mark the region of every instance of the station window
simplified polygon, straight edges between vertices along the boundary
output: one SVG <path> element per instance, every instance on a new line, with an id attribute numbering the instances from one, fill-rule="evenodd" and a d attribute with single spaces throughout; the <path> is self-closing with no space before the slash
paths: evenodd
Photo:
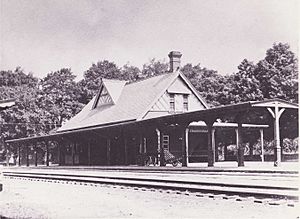
<path id="1" fill-rule="evenodd" d="M 174 94 L 170 94 L 170 111 L 173 112 L 175 111 L 175 95 Z"/>
<path id="2" fill-rule="evenodd" d="M 188 111 L 188 96 L 189 95 L 185 94 L 183 96 L 183 110 L 184 112 Z"/>

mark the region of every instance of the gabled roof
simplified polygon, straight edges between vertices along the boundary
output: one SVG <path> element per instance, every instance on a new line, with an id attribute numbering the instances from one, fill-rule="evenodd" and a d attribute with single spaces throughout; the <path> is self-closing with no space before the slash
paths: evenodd
<path id="1" fill-rule="evenodd" d="M 122 89 L 116 104 L 106 105 L 92 109 L 97 96 L 92 99 L 82 110 L 59 129 L 58 132 L 85 128 L 88 127 L 93 127 L 106 124 L 111 124 L 141 120 L 143 117 L 157 100 L 178 77 L 180 77 L 186 82 L 187 79 L 179 72 L 172 73 L 168 73 L 146 79 L 132 83 L 127 83 Z M 191 85 L 187 83 L 191 90 L 199 99 L 206 109 L 207 107 L 206 103 L 200 98 L 198 93 Z M 111 95 L 113 91 L 109 91 Z"/>
<path id="2" fill-rule="evenodd" d="M 113 103 L 116 104 L 121 94 L 124 87 L 127 82 L 126 81 L 106 79 L 102 79 L 103 83 L 107 90 L 109 94 L 112 99 Z"/>
<path id="3" fill-rule="evenodd" d="M 196 89 L 184 74 L 180 73 L 180 75 L 181 77 L 188 86 L 200 101 L 204 106 L 206 109 L 210 108 L 204 99 L 205 98 L 202 98 Z"/>
<path id="4" fill-rule="evenodd" d="M 298 109 L 298 105 L 287 101 L 276 98 L 275 99 L 259 101 L 252 101 L 251 104 L 254 107 L 274 107 L 276 106 L 284 108 L 289 108 Z"/>
<path id="5" fill-rule="evenodd" d="M 92 107 L 92 109 L 99 107 L 103 107 L 101 106 L 106 105 L 116 104 L 119 98 L 126 83 L 126 81 L 117 80 L 107 79 L 101 79 L 100 88 L 95 98 L 94 103 Z"/>

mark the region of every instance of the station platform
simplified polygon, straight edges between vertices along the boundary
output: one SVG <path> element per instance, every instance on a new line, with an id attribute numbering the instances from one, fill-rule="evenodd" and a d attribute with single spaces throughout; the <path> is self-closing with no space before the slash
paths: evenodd
<path id="1" fill-rule="evenodd" d="M 59 169 L 75 169 L 98 170 L 117 170 L 121 171 L 124 170 L 128 170 L 135 171 L 133 170 L 152 171 L 165 171 L 200 172 L 232 172 L 267 173 L 298 173 L 300 169 L 300 162 L 282 162 L 279 166 L 275 167 L 273 162 L 263 162 L 245 161 L 245 166 L 241 167 L 237 167 L 237 162 L 229 162 L 216 162 L 214 167 L 208 167 L 206 163 L 189 163 L 187 167 L 180 167 L 182 166 L 173 167 L 172 165 L 162 166 L 139 166 L 135 165 L 121 166 L 98 166 L 94 165 L 90 166 L 82 166 L 78 165 L 74 166 L 59 166 L 55 164 L 48 166 L 42 165 L 38 165 L 37 167 L 30 165 L 29 167 L 25 166 L 20 166 L 0 167 L 5 169 L 8 168 L 16 169 L 21 168 L 36 168 Z"/>
<path id="2" fill-rule="evenodd" d="M 278 167 L 274 167 L 272 162 L 245 162 L 245 167 L 237 167 L 237 162 L 217 162 L 214 167 L 207 167 L 206 164 L 194 164 L 187 167 L 176 167 L 168 166 L 164 167 L 150 166 L 145 167 L 137 166 L 58 166 L 52 165 L 48 166 L 12 167 L 4 167 L 0 168 L 0 172 L 5 176 L 14 177 L 24 177 L 65 181 L 70 181 L 74 180 L 79 182 L 96 183 L 121 184 L 135 186 L 150 186 L 165 188 L 172 188 L 202 191 L 212 191 L 222 193 L 245 194 L 249 194 L 266 196 L 291 197 L 294 199 L 298 197 L 299 185 L 298 162 L 283 163 Z"/>
<path id="3" fill-rule="evenodd" d="M 282 162 L 279 166 L 275 167 L 273 162 L 265 162 L 249 161 L 245 161 L 245 166 L 241 167 L 237 167 L 237 162 L 229 162 L 225 161 L 227 162 L 216 162 L 213 168 L 221 170 L 230 170 L 235 171 L 233 170 L 248 171 L 259 171 L 257 172 L 264 171 L 299 171 L 300 165 L 299 167 L 299 162 Z M 209 166 L 208 168 L 206 163 L 190 163 L 188 168 L 193 168 L 210 169 L 210 168 Z"/>

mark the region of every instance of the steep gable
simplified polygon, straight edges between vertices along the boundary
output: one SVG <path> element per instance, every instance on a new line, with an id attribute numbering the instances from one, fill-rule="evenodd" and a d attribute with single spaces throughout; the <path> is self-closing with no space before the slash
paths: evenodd
<path id="1" fill-rule="evenodd" d="M 166 109 L 169 101 L 166 100 L 166 96 L 169 92 L 179 90 L 180 92 L 189 93 L 189 108 L 197 110 L 206 108 L 205 102 L 200 98 L 194 89 L 179 72 L 168 73 L 131 83 L 117 82 L 109 80 L 108 84 L 104 79 L 99 92 L 77 115 L 72 118 L 57 131 L 59 132 L 98 126 L 131 121 L 136 121 L 146 119 L 153 117 L 162 116 L 161 112 L 155 110 L 158 108 L 163 108 L 168 113 Z M 113 90 L 114 86 L 118 87 L 117 91 Z M 120 83 L 118 86 L 114 83 Z M 153 114 L 150 116 L 149 111 Z M 162 106 L 158 104 L 166 104 Z"/>
<path id="2" fill-rule="evenodd" d="M 187 84 L 185 78 L 179 73 L 177 77 L 164 91 L 153 104 L 145 114 L 142 118 L 147 119 L 156 117 L 163 116 L 170 114 L 187 112 L 199 110 L 206 109 L 207 107 L 206 103 L 201 99 L 199 97 L 192 88 L 192 84 Z M 173 102 L 174 109 L 171 109 L 170 102 L 171 97 L 173 98 L 174 104 Z"/>
<path id="3" fill-rule="evenodd" d="M 108 79 L 110 80 L 104 79 L 103 78 L 103 83 L 107 90 L 111 98 L 113 103 L 116 104 L 122 92 L 124 87 L 127 82 L 127 81 L 114 80 Z"/>
<path id="4" fill-rule="evenodd" d="M 157 76 L 146 79 L 132 83 L 126 83 L 123 88 L 116 103 L 110 104 L 99 105 L 99 107 L 93 107 L 97 101 L 95 100 L 100 97 L 101 92 L 99 91 L 98 95 L 91 100 L 77 115 L 72 118 L 61 127 L 58 132 L 84 128 L 87 127 L 97 126 L 107 124 L 138 120 L 141 115 L 144 115 L 145 110 L 165 89 L 177 77 L 177 73 L 169 73 Z"/>
<path id="5" fill-rule="evenodd" d="M 181 78 L 182 77 L 178 77 L 167 89 L 168 93 L 177 93 L 186 94 L 190 94 L 192 93 L 191 90 L 184 82 Z"/>
<path id="6" fill-rule="evenodd" d="M 102 79 L 101 81 L 100 88 L 93 105 L 93 109 L 107 105 L 109 105 L 116 104 L 119 98 L 126 83 L 126 81 L 125 81 Z"/>

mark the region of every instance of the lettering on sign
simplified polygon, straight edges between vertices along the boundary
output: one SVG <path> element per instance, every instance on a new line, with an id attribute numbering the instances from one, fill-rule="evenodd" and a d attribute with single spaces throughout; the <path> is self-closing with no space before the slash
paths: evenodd
<path id="1" fill-rule="evenodd" d="M 200 130 L 190 129 L 189 132 L 192 133 L 206 133 L 209 131 L 205 130 Z"/>

